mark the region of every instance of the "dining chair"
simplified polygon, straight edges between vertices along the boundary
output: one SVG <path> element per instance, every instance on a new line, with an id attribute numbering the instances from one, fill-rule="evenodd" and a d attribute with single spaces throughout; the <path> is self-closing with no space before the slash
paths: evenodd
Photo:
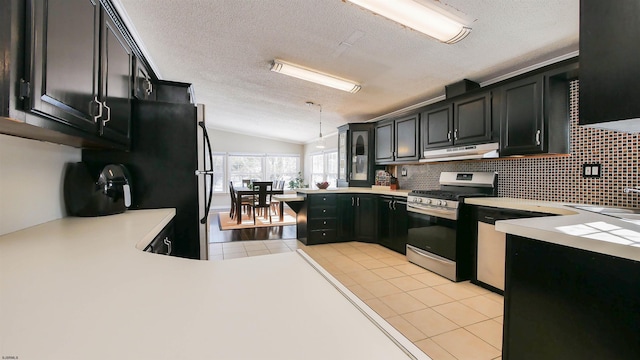
<path id="1" fill-rule="evenodd" d="M 263 182 L 257 181 L 253 183 L 254 191 L 253 197 L 253 201 L 252 205 L 254 225 L 256 224 L 256 214 L 259 209 L 263 211 L 267 211 L 269 218 L 269 222 L 272 223 L 271 207 L 271 192 L 273 188 L 273 182 Z M 263 214 L 266 220 L 267 214 Z"/>
<path id="2" fill-rule="evenodd" d="M 230 207 L 229 217 L 232 219 L 236 218 L 235 217 L 236 207 L 236 199 L 232 181 L 229 181 L 229 189 L 231 206 Z"/>
<path id="3" fill-rule="evenodd" d="M 233 219 L 237 216 L 242 216 L 242 213 L 236 214 L 237 210 L 236 205 L 237 198 L 234 189 L 232 181 L 229 181 L 229 189 L 231 201 L 230 218 Z M 247 213 L 251 209 L 250 207 L 253 201 L 253 197 L 249 198 L 244 195 L 241 200 L 241 208 L 240 210 L 244 207 Z"/>
<path id="4" fill-rule="evenodd" d="M 273 189 L 276 190 L 283 190 L 284 188 L 285 181 L 283 180 L 277 180 L 273 181 Z M 271 203 L 272 211 L 277 215 L 281 215 L 278 213 L 279 211 L 280 200 L 272 200 Z"/>

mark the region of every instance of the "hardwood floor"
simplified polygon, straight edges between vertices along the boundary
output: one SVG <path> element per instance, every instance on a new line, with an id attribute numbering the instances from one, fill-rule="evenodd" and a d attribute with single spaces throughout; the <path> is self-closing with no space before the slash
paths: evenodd
<path id="1" fill-rule="evenodd" d="M 220 230 L 217 213 L 212 212 L 210 216 L 210 224 L 209 243 L 217 243 L 237 241 L 264 240 L 296 239 L 296 225 L 282 226 L 262 227 L 246 229 L 224 230 L 226 231 Z"/>

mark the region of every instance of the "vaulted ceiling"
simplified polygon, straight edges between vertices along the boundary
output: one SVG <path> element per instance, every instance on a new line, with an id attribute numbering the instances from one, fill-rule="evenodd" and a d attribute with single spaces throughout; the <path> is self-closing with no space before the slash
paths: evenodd
<path id="1" fill-rule="evenodd" d="M 129 19 L 156 71 L 162 79 L 193 83 L 197 102 L 206 104 L 206 124 L 211 128 L 298 143 L 313 141 L 318 137 L 319 112 L 317 107 L 307 107 L 307 100 L 322 105 L 323 134 L 334 132 L 336 127 L 347 122 L 363 122 L 444 95 L 444 86 L 466 78 L 481 83 L 520 69 L 576 52 L 578 48 L 579 0 L 441 0 L 436 3 L 464 19 L 473 30 L 468 37 L 455 44 L 445 44 L 342 0 L 117 0 L 118 5 Z M 358 93 L 352 94 L 278 74 L 270 71 L 271 61 L 276 58 L 299 64 L 358 82 L 363 87 Z"/>

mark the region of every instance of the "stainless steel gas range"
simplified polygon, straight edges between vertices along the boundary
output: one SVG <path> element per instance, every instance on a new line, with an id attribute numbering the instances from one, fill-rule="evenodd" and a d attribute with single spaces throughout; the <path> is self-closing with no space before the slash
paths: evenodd
<path id="1" fill-rule="evenodd" d="M 409 261 L 454 281 L 465 280 L 469 278 L 472 264 L 471 255 L 471 244 L 468 238 L 464 236 L 465 229 L 458 229 L 458 220 L 461 215 L 461 205 L 466 197 L 497 196 L 497 173 L 491 172 L 441 172 L 439 181 L 440 190 L 415 190 L 410 192 L 407 201 L 407 207 L 409 219 L 409 229 L 407 243 L 407 257 Z"/>

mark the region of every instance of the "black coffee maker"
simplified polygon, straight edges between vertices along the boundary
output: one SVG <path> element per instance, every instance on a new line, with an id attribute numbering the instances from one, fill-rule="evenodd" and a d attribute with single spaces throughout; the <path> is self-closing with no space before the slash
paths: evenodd
<path id="1" fill-rule="evenodd" d="M 64 196 L 67 215 L 72 216 L 88 217 L 110 215 L 124 212 L 131 204 L 130 176 L 126 168 L 120 164 L 113 164 L 107 165 L 98 173 L 92 173 L 85 162 L 68 163 L 65 170 L 64 187 Z"/>

